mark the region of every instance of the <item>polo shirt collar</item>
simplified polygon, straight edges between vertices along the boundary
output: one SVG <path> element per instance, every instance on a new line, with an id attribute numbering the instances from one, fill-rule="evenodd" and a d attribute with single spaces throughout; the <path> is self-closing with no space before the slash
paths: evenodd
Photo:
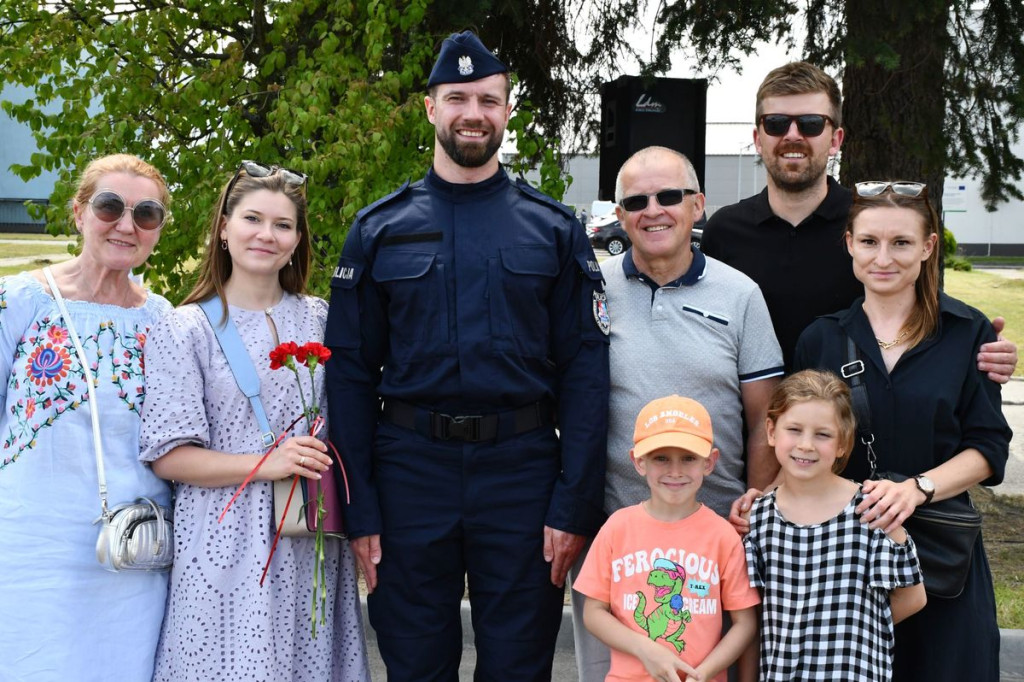
<path id="1" fill-rule="evenodd" d="M 812 213 L 812 216 L 816 216 L 825 221 L 830 222 L 841 220 L 845 221 L 852 203 L 852 193 L 847 189 L 841 186 L 831 175 L 826 176 L 827 188 L 826 197 Z M 771 209 L 768 196 L 767 185 L 757 197 L 754 206 L 755 218 L 758 224 L 774 219 L 778 219 Z"/>
<path id="2" fill-rule="evenodd" d="M 689 269 L 679 278 L 660 286 L 669 287 L 692 286 L 705 276 L 707 267 L 707 260 L 704 254 L 691 243 L 691 252 L 693 256 Z M 623 254 L 623 271 L 627 279 L 638 279 L 642 278 L 654 288 L 659 288 L 651 277 L 639 271 L 632 257 L 632 246 Z"/>

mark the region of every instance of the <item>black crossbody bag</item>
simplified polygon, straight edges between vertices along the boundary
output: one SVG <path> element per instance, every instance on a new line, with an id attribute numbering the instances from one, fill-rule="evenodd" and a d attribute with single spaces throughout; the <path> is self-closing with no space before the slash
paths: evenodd
<path id="1" fill-rule="evenodd" d="M 914 540 L 928 596 L 947 599 L 955 598 L 962 594 L 970 568 L 976 541 L 981 529 L 982 517 L 971 501 L 969 493 L 919 506 L 903 524 L 907 532 Z M 870 417 L 870 406 L 866 388 L 861 378 L 865 367 L 852 340 L 847 335 L 847 363 L 841 367 L 841 375 L 850 383 L 853 407 L 857 422 L 857 433 L 866 447 L 871 478 L 876 480 L 885 479 L 900 483 L 912 477 L 890 471 L 879 472 L 877 458 L 873 447 L 874 437 Z"/>

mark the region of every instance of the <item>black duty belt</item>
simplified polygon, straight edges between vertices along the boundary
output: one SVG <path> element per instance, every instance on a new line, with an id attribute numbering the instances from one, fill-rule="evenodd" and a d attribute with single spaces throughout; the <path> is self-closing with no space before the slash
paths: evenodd
<path id="1" fill-rule="evenodd" d="M 478 442 L 507 438 L 534 430 L 546 425 L 554 424 L 554 410 L 549 401 L 541 401 L 513 410 L 494 414 L 454 415 L 430 411 L 395 399 L 386 399 L 383 408 L 383 416 L 385 420 L 397 426 L 415 431 L 424 436 L 440 440 L 454 440 L 468 442 Z"/>

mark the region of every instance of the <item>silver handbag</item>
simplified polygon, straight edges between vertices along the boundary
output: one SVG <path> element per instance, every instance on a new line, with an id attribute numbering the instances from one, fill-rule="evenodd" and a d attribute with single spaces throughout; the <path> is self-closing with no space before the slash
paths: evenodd
<path id="1" fill-rule="evenodd" d="M 170 570 L 173 558 L 172 511 L 145 497 L 137 498 L 134 503 L 127 503 L 108 509 L 107 491 L 98 413 L 98 405 L 88 361 L 60 291 L 48 266 L 43 271 L 65 323 L 82 367 L 87 375 L 87 387 L 101 508 L 101 515 L 93 523 L 101 523 L 96 548 L 97 559 L 105 569 L 116 572 L 123 570 L 158 571 Z"/>
<path id="2" fill-rule="evenodd" d="M 116 572 L 123 570 L 164 571 L 170 568 L 173 558 L 172 512 L 149 498 L 140 497 L 133 503 L 119 505 L 95 521 L 101 524 L 96 547 L 96 555 L 99 562 L 105 569 Z"/>

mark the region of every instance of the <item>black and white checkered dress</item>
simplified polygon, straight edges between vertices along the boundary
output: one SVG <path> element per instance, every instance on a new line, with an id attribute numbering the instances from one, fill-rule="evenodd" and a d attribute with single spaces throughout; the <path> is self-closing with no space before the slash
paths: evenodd
<path id="1" fill-rule="evenodd" d="M 863 498 L 860 490 L 837 516 L 819 525 L 797 525 L 786 520 L 777 508 L 774 491 L 757 500 L 751 512 L 751 531 L 744 540 L 751 584 L 762 591 L 763 623 L 761 633 L 760 680 L 765 681 L 824 680 L 890 680 L 892 673 L 893 628 L 888 593 L 893 589 L 912 585 L 922 581 L 914 543 L 895 544 L 881 530 L 871 531 L 853 511 Z"/>

